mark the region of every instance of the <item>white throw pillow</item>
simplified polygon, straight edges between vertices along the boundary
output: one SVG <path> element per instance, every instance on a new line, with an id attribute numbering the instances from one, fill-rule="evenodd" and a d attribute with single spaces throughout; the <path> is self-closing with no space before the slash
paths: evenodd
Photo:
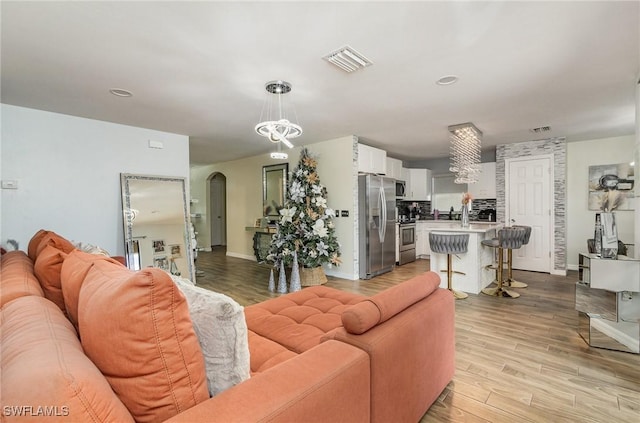
<path id="1" fill-rule="evenodd" d="M 250 361 L 247 326 L 244 315 L 244 308 L 228 296 L 198 287 L 187 279 L 172 275 L 173 280 L 186 297 L 193 325 L 205 359 L 205 363 L 209 393 L 213 396 L 245 380 L 250 378 Z"/>

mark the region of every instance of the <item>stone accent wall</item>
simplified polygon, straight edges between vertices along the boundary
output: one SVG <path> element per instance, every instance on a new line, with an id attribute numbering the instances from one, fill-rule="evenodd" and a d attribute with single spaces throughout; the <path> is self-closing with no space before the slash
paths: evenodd
<path id="1" fill-rule="evenodd" d="M 553 245 L 554 251 L 554 270 L 562 273 L 566 271 L 566 251 L 567 247 L 566 220 L 566 139 L 562 137 L 511 144 L 504 144 L 496 146 L 496 168 L 497 222 L 504 222 L 505 216 L 505 159 L 541 155 L 553 155 L 554 179 L 553 183 L 554 191 L 554 198 L 552 207 L 554 215 L 553 223 L 554 229 Z"/>
<path id="2" fill-rule="evenodd" d="M 352 170 L 354 183 L 353 186 L 353 201 L 354 207 L 353 214 L 354 230 L 353 237 L 354 241 L 353 248 L 354 270 L 354 275 L 355 279 L 359 278 L 359 210 L 358 187 L 358 136 L 353 136 L 352 144 L 353 152 L 353 164 Z"/>

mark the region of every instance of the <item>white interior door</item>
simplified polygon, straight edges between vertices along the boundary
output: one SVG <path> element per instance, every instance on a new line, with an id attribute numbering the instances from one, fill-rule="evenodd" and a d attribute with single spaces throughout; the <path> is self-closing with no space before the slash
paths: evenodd
<path id="1" fill-rule="evenodd" d="M 551 230 L 552 226 L 552 215 L 551 211 L 552 197 L 551 157 L 547 156 L 537 157 L 521 159 L 506 159 L 505 164 L 506 171 L 505 178 L 506 209 L 505 213 L 507 225 L 524 225 L 533 227 L 528 245 L 513 251 L 513 268 L 524 270 L 547 272 L 551 272 L 552 254 Z"/>

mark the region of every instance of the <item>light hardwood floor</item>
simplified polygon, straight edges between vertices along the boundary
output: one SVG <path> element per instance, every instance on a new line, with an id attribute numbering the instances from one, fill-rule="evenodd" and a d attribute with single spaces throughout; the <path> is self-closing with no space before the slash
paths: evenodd
<path id="1" fill-rule="evenodd" d="M 640 422 L 640 355 L 587 347 L 576 331 L 577 313 L 574 309 L 574 286 L 578 272 L 572 272 L 566 277 L 530 272 L 514 271 L 514 278 L 529 283 L 529 288 L 518 290 L 522 297 L 515 299 L 497 298 L 477 294 L 456 302 L 456 373 L 453 380 L 424 416 L 420 422 Z M 205 274 L 197 280 L 198 285 L 230 296 L 244 306 L 280 295 L 267 291 L 269 267 L 250 261 L 226 256 L 224 248 L 218 247 L 212 252 L 199 252 L 196 268 Z M 371 295 L 427 270 L 430 266 L 428 260 L 418 260 L 370 280 L 349 281 L 330 277 L 326 285 L 347 291 Z"/>

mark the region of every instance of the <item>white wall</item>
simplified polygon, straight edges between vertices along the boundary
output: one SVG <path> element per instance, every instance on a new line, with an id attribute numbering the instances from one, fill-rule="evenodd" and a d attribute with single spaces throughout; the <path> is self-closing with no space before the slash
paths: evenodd
<path id="1" fill-rule="evenodd" d="M 289 172 L 295 168 L 299 159 L 300 147 L 286 151 L 289 155 L 288 161 L 273 160 L 266 154 L 243 159 L 204 166 L 199 166 L 191 168 L 191 197 L 199 201 L 192 205 L 192 213 L 201 213 L 202 217 L 193 221 L 198 233 L 198 246 L 202 248 L 210 248 L 210 228 L 209 224 L 210 206 L 208 179 L 216 172 L 222 173 L 226 177 L 227 209 L 227 255 L 255 260 L 252 247 L 253 232 L 246 231 L 245 227 L 254 225 L 255 220 L 262 216 L 262 166 L 285 162 L 289 162 Z M 321 183 L 327 187 L 328 195 L 328 206 L 334 209 L 349 211 L 349 217 L 341 217 L 334 220 L 336 227 L 336 234 L 341 246 L 343 264 L 339 268 L 325 269 L 327 274 L 349 279 L 356 279 L 358 271 L 356 257 L 357 238 L 354 237 L 354 217 L 356 213 L 354 198 L 356 179 L 354 175 L 354 136 L 341 138 L 307 145 L 311 154 L 318 157 L 318 173 Z"/>
<path id="2" fill-rule="evenodd" d="M 578 260 L 578 254 L 587 250 L 586 240 L 594 236 L 595 211 L 588 209 L 588 166 L 629 162 L 633 160 L 635 135 L 619 137 L 567 143 L 567 266 L 571 270 L 577 270 Z M 635 220 L 634 211 L 626 211 L 620 210 L 615 212 L 619 239 L 626 243 L 634 243 Z M 636 245 L 634 251 L 639 251 L 640 247 Z M 640 191 L 640 186 L 634 188 Z M 640 204 L 636 203 L 636 207 L 640 207 Z"/>
<path id="3" fill-rule="evenodd" d="M 98 245 L 114 255 L 124 255 L 120 184 L 120 173 L 146 174 L 189 178 L 189 160 L 188 137 L 184 136 L 2 104 L 1 109 L 1 180 L 15 180 L 18 184 L 18 190 L 2 189 L 0 240 L 14 239 L 18 241 L 21 249 L 25 250 L 32 235 L 40 228 L 52 230 L 69 239 Z M 164 149 L 149 149 L 148 140 L 164 142 Z"/>

